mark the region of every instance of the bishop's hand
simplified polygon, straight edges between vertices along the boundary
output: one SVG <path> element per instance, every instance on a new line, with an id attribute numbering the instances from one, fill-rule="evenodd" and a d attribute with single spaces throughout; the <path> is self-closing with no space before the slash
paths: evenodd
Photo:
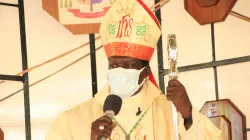
<path id="1" fill-rule="evenodd" d="M 168 87 L 166 89 L 167 93 L 166 96 L 168 100 L 172 101 L 175 106 L 177 110 L 177 111 L 181 113 L 183 118 L 188 118 L 192 117 L 192 105 L 189 99 L 188 95 L 184 86 L 177 80 L 170 80 L 168 83 Z"/>
<path id="2" fill-rule="evenodd" d="M 91 130 L 91 140 L 98 140 L 99 137 L 105 137 L 106 139 L 110 138 L 112 131 L 115 127 L 116 126 L 114 122 L 112 122 L 112 120 L 107 116 L 103 116 L 101 117 L 93 122 L 92 121 Z"/>

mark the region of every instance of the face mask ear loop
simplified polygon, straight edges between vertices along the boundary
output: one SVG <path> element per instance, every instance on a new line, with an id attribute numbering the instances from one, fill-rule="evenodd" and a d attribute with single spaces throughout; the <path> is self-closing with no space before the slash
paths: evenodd
<path id="1" fill-rule="evenodd" d="M 146 79 L 147 81 L 149 77 L 144 78 L 143 80 L 138 87 L 137 91 L 141 86 L 143 86 L 143 85 L 146 81 Z"/>
<path id="2" fill-rule="evenodd" d="M 143 73 L 141 72 L 147 67 L 144 67 L 139 70 L 139 74 Z"/>

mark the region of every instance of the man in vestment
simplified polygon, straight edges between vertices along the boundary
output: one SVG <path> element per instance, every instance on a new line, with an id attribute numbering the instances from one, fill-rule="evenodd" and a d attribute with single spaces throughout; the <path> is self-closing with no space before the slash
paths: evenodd
<path id="1" fill-rule="evenodd" d="M 105 15 L 100 27 L 100 34 L 109 63 L 108 78 L 109 83 L 91 99 L 59 115 L 49 130 L 46 140 L 98 140 L 99 137 L 105 137 L 106 139 L 117 140 L 175 140 L 173 120 L 172 117 L 172 102 L 178 110 L 178 124 L 179 140 L 221 140 L 221 131 L 207 118 L 198 112 L 192 105 L 184 86 L 177 80 L 170 80 L 168 84 L 166 96 L 160 91 L 155 81 L 150 68 L 149 62 L 157 45 L 161 32 L 160 24 L 154 15 L 146 5 L 140 0 L 117 0 Z M 122 99 L 122 106 L 119 114 L 115 116 L 113 120 L 104 115 L 103 107 L 106 97 L 111 94 L 119 95 Z"/>

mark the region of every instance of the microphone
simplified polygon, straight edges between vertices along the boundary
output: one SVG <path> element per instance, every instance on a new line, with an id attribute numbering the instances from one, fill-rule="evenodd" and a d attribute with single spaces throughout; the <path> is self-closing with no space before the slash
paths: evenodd
<path id="1" fill-rule="evenodd" d="M 104 114 L 110 118 L 111 119 L 119 113 L 122 105 L 122 100 L 119 96 L 111 94 L 112 95 L 108 95 L 104 103 L 103 110 Z M 102 136 L 97 139 L 99 140 L 105 140 L 105 137 L 102 137 Z"/>

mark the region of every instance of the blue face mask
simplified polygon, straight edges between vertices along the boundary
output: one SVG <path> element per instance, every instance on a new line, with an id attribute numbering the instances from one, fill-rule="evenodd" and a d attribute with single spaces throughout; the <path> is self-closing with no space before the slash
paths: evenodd
<path id="1" fill-rule="evenodd" d="M 140 70 L 132 69 L 126 69 L 119 67 L 120 68 L 110 69 L 109 68 L 108 75 L 108 79 L 112 94 L 114 94 L 120 96 L 121 98 L 128 97 L 132 96 L 143 84 L 145 82 L 146 78 L 142 81 L 140 85 L 138 83 L 140 74 L 144 69 L 145 67 Z"/>

